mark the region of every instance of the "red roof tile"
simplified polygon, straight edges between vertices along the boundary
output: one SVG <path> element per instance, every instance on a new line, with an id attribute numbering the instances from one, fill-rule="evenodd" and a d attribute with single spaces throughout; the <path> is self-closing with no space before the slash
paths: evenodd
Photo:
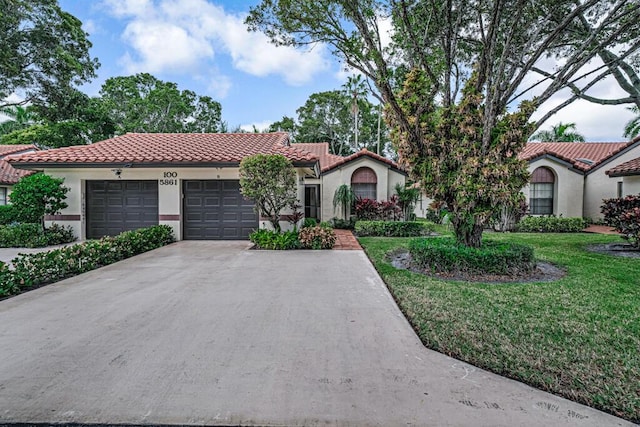
<path id="1" fill-rule="evenodd" d="M 121 163 L 142 164 L 168 163 L 172 164 L 217 163 L 239 163 L 244 157 L 255 154 L 282 154 L 295 163 L 312 163 L 318 161 L 318 157 L 309 152 L 289 146 L 288 133 L 279 132 L 256 134 L 245 133 L 229 134 L 185 134 L 131 133 L 89 145 L 67 147 L 14 156 L 10 160 L 11 164 L 18 167 L 31 165 L 46 166 L 54 165 L 105 164 Z"/>
<path id="2" fill-rule="evenodd" d="M 0 184 L 7 185 L 13 185 L 17 183 L 22 177 L 35 173 L 35 171 L 27 170 L 18 170 L 12 167 L 7 161 L 0 159 Z"/>
<path id="3" fill-rule="evenodd" d="M 585 172 L 590 170 L 607 160 L 628 146 L 636 142 L 636 141 L 629 142 L 596 142 L 574 143 L 563 142 L 559 143 L 548 143 L 528 142 L 519 157 L 522 159 L 530 161 L 545 155 L 551 155 L 572 164 L 574 168 Z"/>
<path id="4" fill-rule="evenodd" d="M 395 162 L 377 154 L 367 150 L 368 149 L 363 149 L 355 153 L 345 157 L 341 157 L 339 161 L 333 163 L 327 168 L 322 170 L 322 172 L 326 172 L 340 166 L 341 165 L 357 159 L 363 157 L 369 157 L 371 158 L 387 164 L 393 168 L 401 170 L 398 164 Z"/>
<path id="5" fill-rule="evenodd" d="M 0 145 L 0 158 L 9 155 L 23 152 L 28 151 L 36 151 L 37 147 L 32 144 L 24 144 L 22 145 Z"/>
<path id="6" fill-rule="evenodd" d="M 322 143 L 298 143 L 292 144 L 292 148 L 293 147 L 299 148 L 312 153 L 318 157 L 319 159 L 321 171 L 329 169 L 334 165 L 341 162 L 344 158 L 342 156 L 331 154 L 329 151 L 329 143 L 324 142 Z"/>
<path id="7" fill-rule="evenodd" d="M 640 175 L 640 157 L 621 164 L 611 169 L 606 171 L 606 174 L 612 177 L 624 176 L 635 175 Z"/>

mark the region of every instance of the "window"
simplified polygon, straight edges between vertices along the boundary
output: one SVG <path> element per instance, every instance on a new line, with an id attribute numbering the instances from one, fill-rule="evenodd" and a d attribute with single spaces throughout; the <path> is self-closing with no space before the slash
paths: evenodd
<path id="1" fill-rule="evenodd" d="M 305 218 L 312 218 L 319 219 L 320 197 L 320 186 L 316 184 L 312 185 L 305 185 Z"/>
<path id="2" fill-rule="evenodd" d="M 621 181 L 617 182 L 617 196 L 618 198 L 622 198 L 623 196 L 623 183 L 624 182 Z"/>
<path id="3" fill-rule="evenodd" d="M 0 187 L 0 205 L 6 205 L 7 203 L 7 188 L 5 187 Z"/>
<path id="4" fill-rule="evenodd" d="M 377 198 L 377 177 L 374 171 L 367 167 L 362 167 L 353 172 L 351 179 L 351 187 L 356 197 L 361 198 L 366 198 L 376 200 Z"/>
<path id="5" fill-rule="evenodd" d="M 553 214 L 554 198 L 555 176 L 551 169 L 544 167 L 540 167 L 533 172 L 531 180 L 529 201 L 531 214 L 536 215 L 549 215 Z"/>

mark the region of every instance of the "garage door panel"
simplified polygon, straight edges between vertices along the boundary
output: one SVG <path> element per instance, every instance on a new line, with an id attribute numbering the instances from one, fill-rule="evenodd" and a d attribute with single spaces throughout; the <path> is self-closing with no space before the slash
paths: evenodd
<path id="1" fill-rule="evenodd" d="M 132 230 L 158 224 L 158 186 L 157 181 L 87 181 L 86 188 L 87 238 L 97 238 L 107 235 L 115 235 L 127 230 Z"/>
<path id="2" fill-rule="evenodd" d="M 203 181 L 183 181 L 184 201 L 183 205 L 184 215 L 183 232 L 186 239 L 202 239 L 207 240 L 230 239 L 247 239 L 249 234 L 258 227 L 258 219 L 253 209 L 253 201 L 245 200 L 240 193 L 239 181 L 225 180 L 207 180 Z M 199 199 L 200 203 L 195 203 L 192 199 Z"/>

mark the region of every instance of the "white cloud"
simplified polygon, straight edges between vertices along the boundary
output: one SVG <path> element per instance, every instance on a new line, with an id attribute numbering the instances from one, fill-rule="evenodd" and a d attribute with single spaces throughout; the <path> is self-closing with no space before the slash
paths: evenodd
<path id="1" fill-rule="evenodd" d="M 210 92 L 215 99 L 220 100 L 226 98 L 230 90 L 233 85 L 231 79 L 227 76 L 221 74 L 217 74 L 214 76 L 212 76 L 207 79 L 207 89 L 209 94 Z"/>
<path id="2" fill-rule="evenodd" d="M 326 69 L 329 63 L 325 56 L 325 49 L 321 46 L 305 52 L 288 47 L 277 47 L 271 44 L 263 33 L 249 33 L 244 24 L 244 16 L 226 13 L 223 8 L 205 0 L 105 0 L 104 4 L 112 15 L 129 21 L 121 37 L 133 50 L 121 58 L 121 62 L 129 72 L 147 71 L 152 72 L 192 70 L 213 58 L 215 53 L 222 51 L 229 54 L 234 68 L 255 76 L 280 75 L 289 85 L 299 85 L 309 82 L 315 74 Z"/>
<path id="3" fill-rule="evenodd" d="M 268 129 L 269 127 L 274 121 L 265 120 L 263 121 L 246 124 L 240 126 L 241 129 L 248 132 L 253 132 L 255 128 L 259 131 L 262 131 Z"/>

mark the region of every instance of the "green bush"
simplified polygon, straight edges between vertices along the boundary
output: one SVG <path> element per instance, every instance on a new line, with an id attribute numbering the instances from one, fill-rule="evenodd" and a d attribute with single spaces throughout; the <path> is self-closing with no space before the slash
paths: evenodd
<path id="1" fill-rule="evenodd" d="M 107 237 L 44 252 L 29 254 L 22 254 L 12 261 L 14 269 L 10 270 L 4 265 L 0 265 L 0 295 L 9 295 L 31 287 L 54 282 L 65 278 L 74 276 L 168 244 L 174 241 L 172 230 L 169 226 L 163 225 L 122 233 L 114 237 Z"/>
<path id="2" fill-rule="evenodd" d="M 422 268 L 428 268 L 434 272 L 509 275 L 513 275 L 532 272 L 535 268 L 534 252 L 531 247 L 519 244 L 489 241 L 485 240 L 480 248 L 473 248 L 460 244 L 450 237 L 432 238 L 413 239 L 409 244 L 409 250 L 414 261 Z"/>
<path id="3" fill-rule="evenodd" d="M 585 219 L 576 217 L 572 218 L 567 218 L 552 216 L 527 216 L 518 223 L 517 231 L 522 232 L 562 233 L 567 232 L 579 232 L 588 226 L 589 222 Z"/>
<path id="4" fill-rule="evenodd" d="M 313 227 L 317 225 L 318 221 L 314 218 L 304 218 L 303 223 L 301 228 Z"/>
<path id="5" fill-rule="evenodd" d="M 10 224 L 16 221 L 17 221 L 16 213 L 12 205 L 0 205 L 0 225 L 5 225 Z"/>
<path id="6" fill-rule="evenodd" d="M 344 229 L 353 230 L 355 225 L 356 219 L 355 217 L 352 217 L 346 220 L 339 218 L 335 217 L 330 220 L 332 228 L 339 229 Z"/>
<path id="7" fill-rule="evenodd" d="M 302 247 L 308 249 L 331 249 L 335 245 L 336 239 L 335 233 L 332 229 L 319 226 L 311 227 L 302 229 L 299 234 L 299 240 Z"/>
<path id="8" fill-rule="evenodd" d="M 600 211 L 604 214 L 604 223 L 615 228 L 622 236 L 626 240 L 634 247 L 640 248 L 640 194 L 638 195 L 629 195 L 623 198 L 607 199 L 603 200 L 603 204 Z"/>
<path id="9" fill-rule="evenodd" d="M 415 237 L 427 235 L 435 231 L 435 226 L 432 222 L 419 221 L 408 221 L 404 222 L 394 221 L 357 221 L 355 224 L 355 233 L 359 236 L 399 237 Z"/>
<path id="10" fill-rule="evenodd" d="M 329 229 L 333 229 L 332 223 L 327 221 L 323 221 L 318 224 L 321 227 Z"/>
<path id="11" fill-rule="evenodd" d="M 55 224 L 43 230 L 41 224 L 27 223 L 20 224 L 16 223 L 10 225 L 0 226 L 0 247 L 21 247 L 30 248 L 47 246 L 73 242 L 75 238 L 73 231 L 71 227 L 66 227 Z"/>
<path id="12" fill-rule="evenodd" d="M 249 238 L 258 248 L 270 250 L 284 250 L 297 249 L 300 247 L 300 243 L 298 239 L 298 233 L 294 231 L 279 232 L 274 230 L 259 229 L 250 234 Z"/>

